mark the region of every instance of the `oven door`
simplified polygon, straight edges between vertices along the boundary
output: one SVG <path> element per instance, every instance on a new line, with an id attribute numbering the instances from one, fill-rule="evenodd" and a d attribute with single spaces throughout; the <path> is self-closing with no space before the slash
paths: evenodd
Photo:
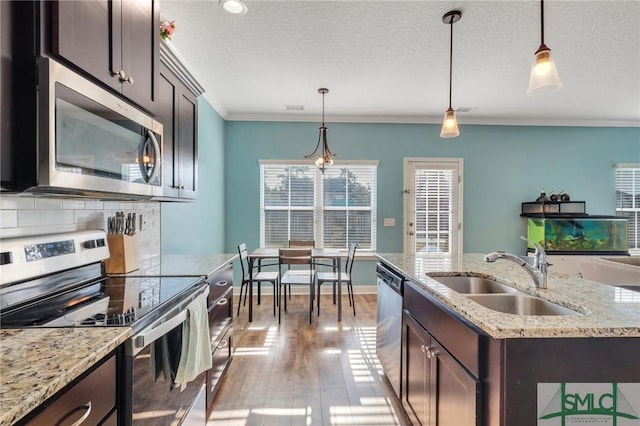
<path id="1" fill-rule="evenodd" d="M 184 386 L 178 386 L 172 383 L 180 356 L 182 327 L 187 318 L 187 311 L 184 309 L 161 318 L 128 340 L 124 365 L 125 371 L 122 396 L 122 416 L 119 424 L 141 426 L 179 426 L 188 415 L 193 416 L 193 411 L 199 409 L 198 398 L 205 382 L 207 372 L 204 372 Z M 206 285 L 196 292 L 193 299 L 203 291 L 208 292 Z"/>
<path id="2" fill-rule="evenodd" d="M 40 121 L 39 180 L 37 188 L 33 188 L 31 192 L 69 192 L 90 195 L 94 192 L 105 192 L 144 197 L 161 195 L 162 124 L 121 99 L 60 64 L 48 58 L 42 58 L 40 70 Z"/>

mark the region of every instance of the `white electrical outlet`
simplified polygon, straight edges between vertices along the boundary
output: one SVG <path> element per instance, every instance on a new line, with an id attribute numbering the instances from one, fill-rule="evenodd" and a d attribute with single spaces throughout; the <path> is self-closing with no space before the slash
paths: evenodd
<path id="1" fill-rule="evenodd" d="M 139 219 L 139 224 L 138 229 L 141 231 L 146 231 L 147 229 L 148 224 L 147 223 L 146 216 L 145 216 L 141 214 L 138 215 Z"/>

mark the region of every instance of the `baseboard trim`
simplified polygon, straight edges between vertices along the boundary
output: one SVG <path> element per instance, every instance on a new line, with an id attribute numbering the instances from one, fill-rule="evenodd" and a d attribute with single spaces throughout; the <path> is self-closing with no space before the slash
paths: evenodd
<path id="1" fill-rule="evenodd" d="M 377 294 L 377 286 L 367 285 L 358 285 L 353 287 L 354 294 Z M 291 294 L 296 295 L 308 295 L 308 288 L 301 286 L 292 286 L 291 290 Z M 271 284 L 265 283 L 261 289 L 261 294 L 271 296 L 273 295 L 273 288 Z M 321 288 L 321 295 L 332 294 L 332 284 L 323 284 Z M 234 296 L 239 296 L 240 290 L 240 286 L 234 286 Z M 342 289 L 343 295 L 347 294 L 347 290 L 344 284 Z M 254 285 L 254 298 L 257 294 L 257 287 Z"/>

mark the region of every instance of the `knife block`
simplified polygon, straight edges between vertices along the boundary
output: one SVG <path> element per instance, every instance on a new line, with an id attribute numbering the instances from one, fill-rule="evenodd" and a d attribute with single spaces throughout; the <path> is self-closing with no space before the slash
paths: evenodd
<path id="1" fill-rule="evenodd" d="M 110 257 L 105 260 L 105 272 L 109 274 L 126 273 L 139 269 L 140 265 L 139 254 L 139 243 L 138 234 L 131 235 L 121 234 L 107 234 Z"/>

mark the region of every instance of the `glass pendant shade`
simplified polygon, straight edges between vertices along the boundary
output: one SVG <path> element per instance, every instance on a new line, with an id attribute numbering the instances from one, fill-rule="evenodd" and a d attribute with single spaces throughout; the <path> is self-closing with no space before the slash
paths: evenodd
<path id="1" fill-rule="evenodd" d="M 460 133 L 458 127 L 455 111 L 450 107 L 445 113 L 441 131 L 440 137 L 445 138 L 450 138 L 459 136 Z"/>
<path id="2" fill-rule="evenodd" d="M 539 94 L 548 93 L 559 90 L 563 86 L 561 82 L 553 59 L 551 55 L 551 50 L 544 44 L 536 51 L 533 65 L 532 65 L 527 95 L 534 96 Z"/>

